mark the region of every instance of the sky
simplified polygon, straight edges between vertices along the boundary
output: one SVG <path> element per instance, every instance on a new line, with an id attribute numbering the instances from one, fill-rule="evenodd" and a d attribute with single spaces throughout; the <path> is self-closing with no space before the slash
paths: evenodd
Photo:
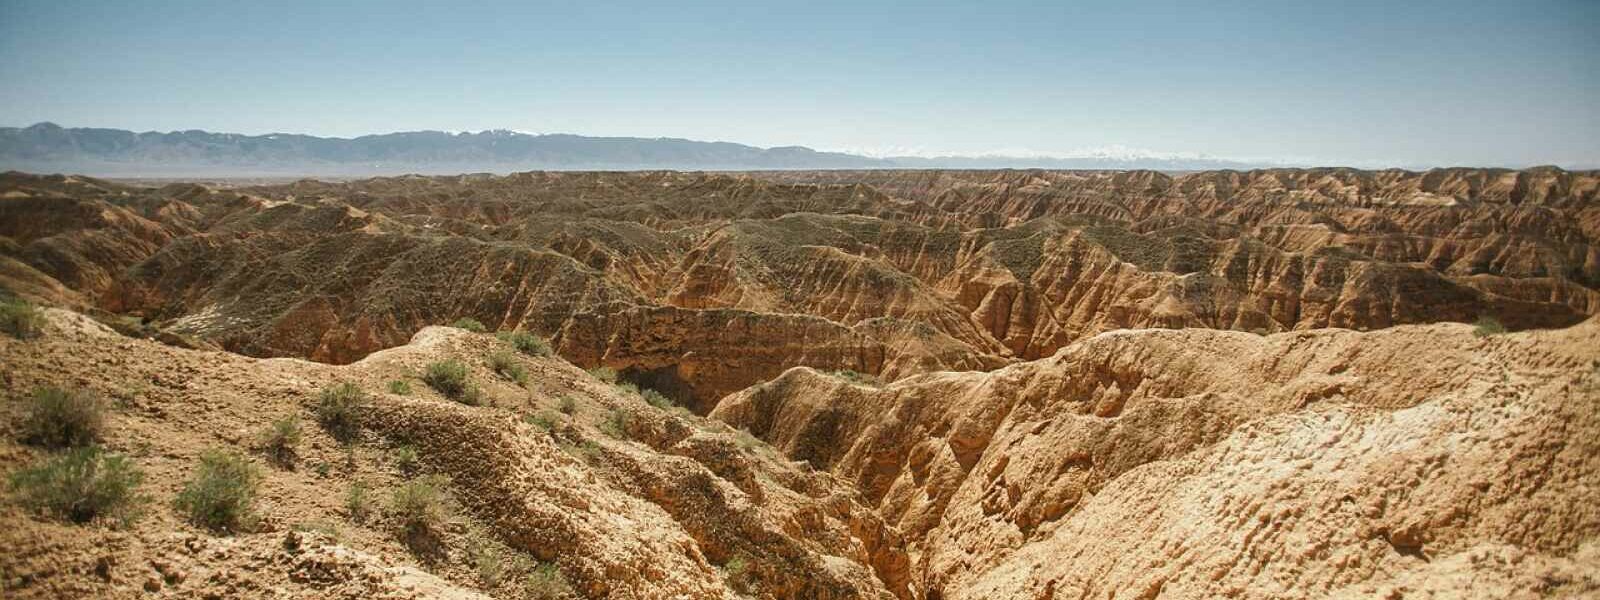
<path id="1" fill-rule="evenodd" d="M 1240 159 L 1360 166 L 1600 166 L 1600 0 L 1313 2 L 992 1 L 957 4 L 864 1 L 608 2 L 313 2 L 0 0 L 0 127 L 48 121 L 67 126 L 167 131 L 191 129 L 252 134 L 287 132 L 346 137 L 395 131 L 512 129 L 520 131 L 732 141 L 760 146 L 794 145 L 886 155 L 1068 155 L 1109 146 Z"/>

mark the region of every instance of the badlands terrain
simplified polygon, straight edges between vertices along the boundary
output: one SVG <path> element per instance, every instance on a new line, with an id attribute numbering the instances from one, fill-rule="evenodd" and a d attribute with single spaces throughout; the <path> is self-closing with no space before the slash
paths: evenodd
<path id="1" fill-rule="evenodd" d="M 0 589 L 5 597 L 976 598 L 1594 597 L 1600 584 L 1600 173 L 1538 168 L 1362 171 L 1330 169 L 1195 172 L 1016 171 L 543 172 L 267 184 L 114 182 L 79 176 L 0 174 L 0 394 L 0 470 L 8 475 L 0 526 Z M 128 516 L 53 509 L 36 501 L 40 469 L 82 451 L 92 446 L 140 472 Z M 240 519 L 223 523 L 191 510 L 203 459 L 230 456 L 255 494 Z M 73 440 L 39 436 L 41 396 L 75 398 L 98 417 Z"/>

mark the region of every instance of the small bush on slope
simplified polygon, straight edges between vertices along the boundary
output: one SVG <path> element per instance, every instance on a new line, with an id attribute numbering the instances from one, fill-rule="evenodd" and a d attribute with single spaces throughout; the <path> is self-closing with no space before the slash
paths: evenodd
<path id="1" fill-rule="evenodd" d="M 422 378 L 425 383 L 441 394 L 452 399 L 459 399 L 467 390 L 467 368 L 460 360 L 450 359 L 431 363 L 425 366 Z"/>
<path id="2" fill-rule="evenodd" d="M 65 390 L 55 387 L 45 386 L 34 389 L 33 393 L 24 401 L 24 416 L 22 424 L 22 438 L 25 442 L 49 448 L 75 447 L 88 445 L 99 439 L 104 421 L 104 405 L 97 395 L 85 390 Z"/>
<path id="3" fill-rule="evenodd" d="M 244 457 L 234 453 L 213 449 L 205 452 L 202 456 L 198 471 L 177 496 L 176 505 L 191 523 L 219 532 L 232 532 L 249 530 L 255 523 L 254 503 L 261 476 L 260 471 Z"/>
<path id="4" fill-rule="evenodd" d="M 402 380 L 392 380 L 386 385 L 389 393 L 402 396 L 407 396 L 411 394 L 411 387 L 408 381 Z"/>
<path id="5" fill-rule="evenodd" d="M 448 477 L 435 474 L 414 479 L 403 484 L 393 492 L 389 508 L 390 515 L 400 523 L 404 541 L 416 551 L 428 551 L 436 548 L 444 526 L 453 516 L 453 499 L 447 489 Z"/>
<path id="6" fill-rule="evenodd" d="M 487 329 L 482 323 L 472 318 L 461 318 L 452 323 L 452 327 L 463 329 L 473 333 L 484 333 Z"/>
<path id="7" fill-rule="evenodd" d="M 1506 330 L 1498 320 L 1491 316 L 1482 316 L 1475 323 L 1474 335 L 1478 337 L 1485 337 L 1505 333 Z"/>
<path id="8" fill-rule="evenodd" d="M 4 329 L 7 333 L 19 339 L 29 339 L 39 336 L 42 332 L 45 322 L 44 314 L 30 303 L 19 299 L 7 299 L 0 302 L 0 329 Z"/>
<path id="9" fill-rule="evenodd" d="M 273 421 L 261 436 L 261 446 L 268 456 L 275 464 L 286 467 L 292 466 L 297 456 L 297 451 L 302 435 L 302 430 L 300 416 L 291 415 Z"/>
<path id="10" fill-rule="evenodd" d="M 542 357 L 548 356 L 552 353 L 549 345 L 544 339 L 529 332 L 518 330 L 518 331 L 498 333 L 497 337 L 511 345 L 520 352 L 529 356 Z"/>
<path id="11" fill-rule="evenodd" d="M 528 379 L 527 371 L 509 351 L 496 351 L 489 358 L 490 367 L 499 375 L 522 386 L 526 386 Z"/>
<path id="12" fill-rule="evenodd" d="M 53 516 L 77 523 L 86 523 L 100 519 L 109 519 L 123 525 L 129 524 L 139 516 L 146 499 L 137 494 L 137 488 L 143 480 L 143 473 L 124 456 L 105 452 L 97 446 L 86 446 L 44 459 L 11 475 L 10 484 L 20 504 L 39 513 Z"/>
<path id="13" fill-rule="evenodd" d="M 362 425 L 363 412 L 368 402 L 367 394 L 353 383 L 345 382 L 327 388 L 322 391 L 316 411 L 317 420 L 333 437 L 342 442 L 352 442 L 359 433 Z"/>
<path id="14" fill-rule="evenodd" d="M 346 491 L 345 500 L 345 508 L 351 520 L 358 523 L 362 523 L 368 520 L 373 512 L 373 504 L 371 488 L 364 482 L 358 480 L 350 484 Z"/>
<path id="15" fill-rule="evenodd" d="M 597 380 L 607 383 L 616 383 L 618 375 L 616 371 L 610 367 L 601 366 L 586 371 Z"/>

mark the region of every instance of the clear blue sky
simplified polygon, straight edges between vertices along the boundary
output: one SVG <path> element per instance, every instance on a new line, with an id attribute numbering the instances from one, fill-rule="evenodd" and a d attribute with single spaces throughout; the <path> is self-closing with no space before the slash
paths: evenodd
<path id="1" fill-rule="evenodd" d="M 966 6 L 887 2 L 488 2 L 469 7 L 447 2 L 215 2 L 0 0 L 0 126 L 38 122 L 148 130 L 202 129 L 246 133 L 293 132 L 345 136 L 388 131 L 509 129 L 601 135 L 667 136 L 834 149 L 967 153 L 1024 150 L 1051 153 L 1112 145 L 1227 157 L 1309 159 L 1341 164 L 1600 165 L 1600 0 L 1412 2 L 973 2 Z"/>

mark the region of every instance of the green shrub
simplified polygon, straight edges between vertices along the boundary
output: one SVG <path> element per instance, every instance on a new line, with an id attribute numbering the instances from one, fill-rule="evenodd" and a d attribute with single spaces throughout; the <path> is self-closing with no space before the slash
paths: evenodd
<path id="1" fill-rule="evenodd" d="M 1506 331 L 1502 324 L 1492 316 L 1482 316 L 1475 323 L 1474 335 L 1478 337 L 1485 337 L 1505 333 Z"/>
<path id="2" fill-rule="evenodd" d="M 668 409 L 675 407 L 676 405 L 672 400 L 663 394 L 653 389 L 645 388 L 640 390 L 641 397 L 649 404 L 657 408 Z"/>
<path id="3" fill-rule="evenodd" d="M 523 421 L 546 431 L 552 431 L 556 424 L 556 420 L 548 414 L 541 413 L 539 414 L 529 414 L 524 416 Z"/>
<path id="4" fill-rule="evenodd" d="M 523 386 L 527 385 L 528 377 L 526 369 L 520 364 L 512 353 L 503 350 L 492 353 L 489 358 L 490 367 L 502 377 Z"/>
<path id="5" fill-rule="evenodd" d="M 274 463 L 285 466 L 292 465 L 297 455 L 297 450 L 302 434 L 301 418 L 295 414 L 272 421 L 270 425 L 261 435 L 261 445 L 268 456 Z"/>
<path id="6" fill-rule="evenodd" d="M 30 339 L 38 336 L 42 333 L 45 323 L 43 312 L 39 310 L 30 303 L 19 299 L 8 299 L 0 302 L 0 329 L 19 339 Z"/>
<path id="7" fill-rule="evenodd" d="M 481 322 L 469 317 L 465 317 L 459 319 L 452 323 L 452 327 L 463 329 L 473 333 L 483 333 L 488 330 Z"/>
<path id="8" fill-rule="evenodd" d="M 318 519 L 320 520 L 314 520 L 297 522 L 290 527 L 294 531 L 304 533 L 317 533 L 326 536 L 336 543 L 342 542 L 343 538 L 343 533 L 336 523 Z"/>
<path id="9" fill-rule="evenodd" d="M 558 405 L 558 409 L 560 412 L 569 416 L 575 414 L 577 408 L 575 400 L 569 396 L 564 395 L 559 398 Z"/>
<path id="10" fill-rule="evenodd" d="M 551 350 L 546 340 L 529 332 L 518 330 L 516 331 L 498 333 L 497 337 L 514 347 L 518 351 L 529 356 L 542 357 L 551 355 Z"/>
<path id="11" fill-rule="evenodd" d="M 351 520 L 358 523 L 366 522 L 373 513 L 373 502 L 371 489 L 367 483 L 358 480 L 350 484 L 346 491 L 344 504 Z"/>
<path id="12" fill-rule="evenodd" d="M 600 430 L 613 438 L 620 439 L 628 439 L 628 414 L 620 409 L 614 409 L 608 416 L 606 420 L 599 425 Z"/>
<path id="13" fill-rule="evenodd" d="M 389 393 L 402 396 L 407 396 L 412 393 L 411 386 L 407 380 L 396 380 L 388 381 L 387 388 Z"/>
<path id="14" fill-rule="evenodd" d="M 146 500 L 135 491 L 143 480 L 143 473 L 124 456 L 105 452 L 97 446 L 86 446 L 44 459 L 11 475 L 10 486 L 22 505 L 37 512 L 77 523 L 86 523 L 100 519 L 108 519 L 122 525 L 128 525 L 139 516 Z"/>
<path id="15" fill-rule="evenodd" d="M 598 380 L 607 383 L 616 383 L 618 378 L 617 372 L 609 367 L 602 366 L 587 370 L 589 374 Z"/>
<path id="16" fill-rule="evenodd" d="M 390 504 L 390 513 L 401 525 L 407 541 L 417 550 L 420 542 L 436 541 L 444 526 L 453 516 L 453 500 L 447 488 L 449 480 L 446 476 L 434 474 L 413 479 L 403 484 L 393 492 Z"/>
<path id="17" fill-rule="evenodd" d="M 750 594 L 756 591 L 757 583 L 744 556 L 733 556 L 723 567 L 724 576 L 730 588 L 742 594 Z"/>
<path id="18" fill-rule="evenodd" d="M 507 572 L 509 565 L 504 550 L 492 541 L 492 535 L 478 527 L 473 527 L 468 530 L 466 542 L 466 560 L 475 569 L 481 584 L 488 588 L 498 586 Z"/>
<path id="19" fill-rule="evenodd" d="M 393 453 L 392 458 L 396 467 L 402 472 L 408 474 L 415 472 L 418 467 L 418 454 L 414 446 L 407 444 L 396 447 Z"/>
<path id="20" fill-rule="evenodd" d="M 104 421 L 104 404 L 96 394 L 86 390 L 65 390 L 51 386 L 34 388 L 32 393 L 24 402 L 24 415 L 21 428 L 23 441 L 49 448 L 77 447 L 91 444 L 99 439 Z"/>
<path id="21" fill-rule="evenodd" d="M 323 389 L 316 410 L 317 421 L 336 439 L 347 443 L 354 440 L 359 434 L 362 424 L 364 411 L 368 403 L 367 394 L 354 383 L 345 382 Z"/>
<path id="22" fill-rule="evenodd" d="M 213 448 L 202 455 L 197 474 L 177 495 L 176 505 L 191 523 L 219 532 L 231 532 L 247 530 L 255 524 L 254 501 L 261 478 L 260 471 L 243 456 Z"/>
<path id="23" fill-rule="evenodd" d="M 566 578 L 554 563 L 542 563 L 526 576 L 524 587 L 525 596 L 537 600 L 554 600 L 573 596 L 573 590 Z"/>
<path id="24" fill-rule="evenodd" d="M 425 383 L 441 394 L 452 399 L 458 399 L 467 391 L 467 368 L 461 361 L 454 359 L 443 360 L 426 365 L 422 378 Z"/>
<path id="25" fill-rule="evenodd" d="M 871 386 L 875 387 L 881 385 L 881 383 L 877 376 L 859 372 L 852 370 L 839 370 L 828 373 L 837 378 L 843 379 L 850 383 L 858 385 Z"/>

